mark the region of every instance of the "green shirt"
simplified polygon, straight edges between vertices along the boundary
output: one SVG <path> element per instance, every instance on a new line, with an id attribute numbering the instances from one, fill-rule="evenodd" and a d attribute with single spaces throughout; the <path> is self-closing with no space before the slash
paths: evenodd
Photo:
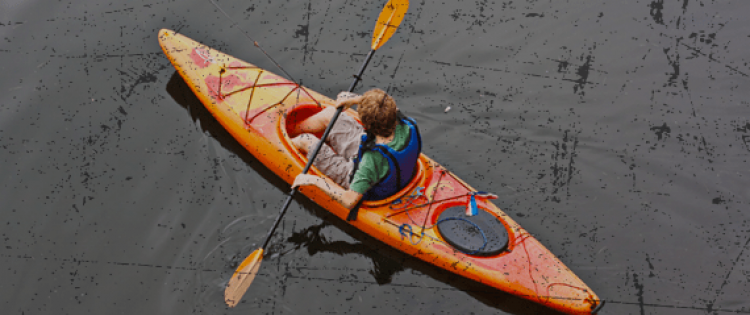
<path id="1" fill-rule="evenodd" d="M 379 151 L 365 151 L 350 185 L 350 189 L 360 194 L 364 194 L 374 185 L 387 176 L 389 169 L 389 165 L 387 160 Z M 409 127 L 405 124 L 399 123 L 395 129 L 394 139 L 385 145 L 397 151 L 401 150 L 407 145 L 409 132 Z"/>

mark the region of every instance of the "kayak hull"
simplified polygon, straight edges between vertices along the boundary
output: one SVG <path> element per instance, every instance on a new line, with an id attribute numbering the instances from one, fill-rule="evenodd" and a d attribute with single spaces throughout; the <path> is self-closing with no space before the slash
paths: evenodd
<path id="1" fill-rule="evenodd" d="M 470 255 L 455 249 L 444 240 L 435 225 L 441 212 L 450 207 L 467 205 L 473 188 L 427 156 L 423 154 L 419 158 L 417 175 L 403 190 L 388 199 L 363 203 L 356 220 L 348 222 L 354 227 L 407 254 L 451 272 L 568 314 L 592 314 L 602 303 L 598 296 L 554 255 L 510 217 L 489 201 L 481 198 L 476 199 L 478 208 L 495 216 L 508 231 L 508 248 L 497 255 L 481 256 Z M 173 31 L 164 29 L 159 32 L 160 44 L 167 57 L 203 104 L 221 124 L 241 145 L 278 176 L 290 184 L 307 163 L 306 157 L 292 146 L 289 138 L 288 127 L 333 104 L 333 100 L 270 72 L 201 44 Z M 346 219 L 349 211 L 315 187 L 301 187 L 300 192 L 339 218 Z M 418 191 L 424 191 L 424 197 L 409 199 L 411 210 L 393 210 L 394 201 L 407 201 L 409 196 Z M 350 109 L 342 113 L 358 119 L 356 112 Z M 324 177 L 319 170 L 312 166 L 309 173 Z"/>

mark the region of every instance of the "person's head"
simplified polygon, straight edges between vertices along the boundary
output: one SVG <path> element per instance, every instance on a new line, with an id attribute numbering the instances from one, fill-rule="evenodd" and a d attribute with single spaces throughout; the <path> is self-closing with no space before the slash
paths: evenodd
<path id="1" fill-rule="evenodd" d="M 357 111 L 365 129 L 367 131 L 377 136 L 386 137 L 391 136 L 395 129 L 398 120 L 396 103 L 391 96 L 387 95 L 383 90 L 375 88 L 364 93 L 359 99 Z"/>

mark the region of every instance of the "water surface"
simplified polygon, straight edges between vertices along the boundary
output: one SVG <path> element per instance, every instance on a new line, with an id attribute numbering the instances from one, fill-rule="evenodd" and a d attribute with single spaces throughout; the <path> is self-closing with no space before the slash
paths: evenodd
<path id="1" fill-rule="evenodd" d="M 232 314 L 415 313 L 536 314 L 548 312 L 543 308 L 449 274 L 383 246 L 301 197 L 296 200 L 280 227 L 258 277 L 237 309 L 225 308 L 221 291 L 238 261 L 260 245 L 289 187 L 241 148 L 197 102 L 158 47 L 157 31 L 166 27 L 272 71 L 280 72 L 239 29 L 245 29 L 296 81 L 330 96 L 346 88 L 367 52 L 372 28 L 383 3 L 375 1 L 222 1 L 218 4 L 238 22 L 235 26 L 206 0 L 178 1 L 66 2 L 0 0 L 0 11 L 0 188 L 2 228 L 0 306 L 9 314 Z M 358 91 L 374 87 L 390 89 L 402 109 L 420 123 L 426 153 L 475 187 L 501 195 L 495 203 L 526 228 L 609 303 L 601 314 L 701 314 L 750 313 L 750 192 L 748 162 L 750 147 L 750 66 L 745 48 L 750 46 L 749 2 L 741 1 L 535 1 L 413 2 L 399 32 L 376 54 Z"/>

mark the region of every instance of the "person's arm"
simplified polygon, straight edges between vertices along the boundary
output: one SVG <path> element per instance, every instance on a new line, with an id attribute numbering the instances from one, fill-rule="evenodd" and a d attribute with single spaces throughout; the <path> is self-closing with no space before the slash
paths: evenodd
<path id="1" fill-rule="evenodd" d="M 308 174 L 300 174 L 295 179 L 294 183 L 292 184 L 292 188 L 311 185 L 319 188 L 325 192 L 330 197 L 346 208 L 351 209 L 359 202 L 363 195 L 355 191 L 349 190 L 345 190 L 330 180 L 322 177 Z"/>

